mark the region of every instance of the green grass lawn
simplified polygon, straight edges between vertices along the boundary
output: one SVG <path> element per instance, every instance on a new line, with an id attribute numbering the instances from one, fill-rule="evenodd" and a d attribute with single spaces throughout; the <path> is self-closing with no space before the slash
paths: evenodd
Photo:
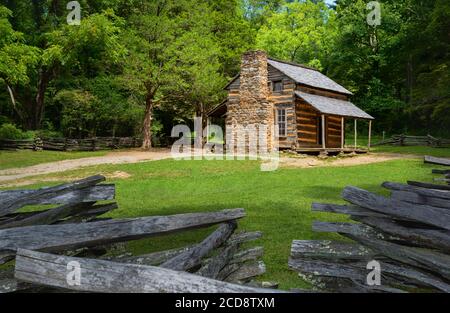
<path id="1" fill-rule="evenodd" d="M 37 164 L 58 161 L 69 159 L 74 159 L 88 157 L 99 156 L 104 155 L 110 151 L 81 152 L 68 152 L 46 151 L 18 150 L 20 151 L 4 151 L 0 150 L 0 170 L 11 168 L 20 167 L 32 166 Z"/>
<path id="2" fill-rule="evenodd" d="M 152 215 L 164 215 L 191 212 L 203 212 L 234 208 L 245 208 L 247 216 L 239 222 L 239 228 L 249 231 L 262 231 L 264 235 L 262 239 L 254 243 L 263 246 L 265 250 L 264 256 L 267 272 L 261 279 L 280 282 L 280 288 L 307 287 L 287 265 L 292 239 L 338 239 L 339 235 L 315 233 L 310 230 L 313 220 L 332 221 L 345 221 L 347 218 L 337 215 L 311 212 L 311 202 L 321 202 L 342 203 L 340 196 L 342 189 L 349 184 L 373 191 L 388 194 L 379 185 L 385 180 L 404 182 L 408 179 L 427 181 L 432 179 L 431 169 L 436 167 L 424 164 L 421 160 L 407 159 L 350 167 L 321 167 L 305 169 L 282 168 L 274 172 L 261 172 L 257 161 L 182 161 L 166 160 L 133 164 L 100 166 L 62 173 L 61 181 L 97 173 L 109 173 L 115 171 L 124 171 L 132 176 L 126 179 L 115 179 L 108 181 L 116 184 L 119 209 L 110 214 L 114 217 L 134 217 Z M 214 229 L 210 228 L 136 241 L 129 244 L 129 250 L 138 254 L 184 246 L 201 240 Z"/>
<path id="3" fill-rule="evenodd" d="M 437 148 L 422 146 L 396 146 L 385 145 L 381 146 L 372 147 L 371 151 L 374 152 L 397 153 L 404 154 L 427 155 L 438 157 L 450 157 L 450 148 Z"/>
<path id="4" fill-rule="evenodd" d="M 23 167 L 35 165 L 43 163 L 58 161 L 70 159 L 75 159 L 88 157 L 101 156 L 111 152 L 112 151 L 80 152 L 68 152 L 46 151 L 33 151 L 29 150 L 9 151 L 0 151 L 0 170 L 18 167 Z M 388 146 L 380 146 L 372 147 L 371 151 L 374 152 L 401 153 L 405 154 L 426 155 L 431 155 L 437 157 L 450 157 L 450 148 L 436 148 L 421 146 L 410 146 L 406 147 L 394 146 Z M 358 145 L 362 147 L 367 146 L 367 138 L 362 136 L 358 138 Z M 354 140 L 350 137 L 346 139 L 349 145 Z"/>

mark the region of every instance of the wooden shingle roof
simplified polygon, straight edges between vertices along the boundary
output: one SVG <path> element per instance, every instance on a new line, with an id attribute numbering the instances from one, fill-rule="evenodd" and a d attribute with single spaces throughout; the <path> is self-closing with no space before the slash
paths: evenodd
<path id="1" fill-rule="evenodd" d="M 332 98 L 316 95 L 311 94 L 299 91 L 295 91 L 295 95 L 301 98 L 315 108 L 315 109 L 324 114 L 335 115 L 339 116 L 356 118 L 373 120 L 374 118 L 370 115 L 365 112 L 352 103 L 348 101 Z"/>
<path id="2" fill-rule="evenodd" d="M 345 88 L 334 81 L 325 75 L 314 69 L 304 66 L 287 62 L 280 61 L 269 58 L 267 63 L 275 68 L 289 77 L 297 83 L 302 84 L 309 86 L 328 90 L 338 92 L 343 94 L 352 95 L 352 93 Z"/>

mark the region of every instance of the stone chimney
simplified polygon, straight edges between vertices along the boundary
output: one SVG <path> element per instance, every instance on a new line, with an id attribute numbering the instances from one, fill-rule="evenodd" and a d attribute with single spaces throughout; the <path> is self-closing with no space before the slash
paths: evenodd
<path id="1" fill-rule="evenodd" d="M 235 129 L 240 126 L 247 127 L 255 127 L 259 130 L 261 125 L 265 126 L 265 139 L 267 143 L 267 148 L 271 150 L 273 145 L 272 140 L 272 128 L 274 125 L 274 112 L 273 105 L 269 99 L 270 93 L 268 82 L 268 75 L 267 54 L 263 51 L 257 50 L 244 53 L 241 60 L 241 67 L 239 93 L 239 100 L 235 98 L 233 107 L 229 112 L 227 126 Z"/>

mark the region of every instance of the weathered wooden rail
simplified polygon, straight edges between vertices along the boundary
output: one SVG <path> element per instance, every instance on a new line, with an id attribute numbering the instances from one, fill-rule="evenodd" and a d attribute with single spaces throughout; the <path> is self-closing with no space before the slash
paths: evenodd
<path id="1" fill-rule="evenodd" d="M 426 163 L 444 166 L 450 166 L 450 158 L 439 158 L 431 156 L 425 156 L 424 158 L 424 162 Z M 431 171 L 435 174 L 441 174 L 444 176 L 441 178 L 435 178 L 434 181 L 446 183 L 450 185 L 450 169 L 434 169 Z M 443 190 L 450 190 L 450 187 L 445 188 L 445 187 L 440 186 L 442 187 L 436 189 Z"/>
<path id="2" fill-rule="evenodd" d="M 401 134 L 403 135 L 395 135 L 387 139 L 374 144 L 371 146 L 388 145 L 411 146 L 422 146 L 443 147 L 450 147 L 450 139 L 436 138 L 430 135 L 424 136 L 410 136 Z"/>
<path id="3" fill-rule="evenodd" d="M 109 261 L 61 256 L 20 249 L 16 261 L 15 277 L 19 280 L 30 283 L 40 284 L 79 291 L 126 293 L 140 293 L 147 292 L 156 293 L 160 292 L 169 293 L 253 293 L 263 293 L 276 292 L 272 289 L 257 288 L 220 281 L 192 274 L 154 266 L 118 263 Z M 67 279 L 67 265 L 71 262 L 78 262 L 82 271 L 79 284 L 68 284 Z"/>
<path id="4" fill-rule="evenodd" d="M 19 150 L 23 149 L 34 150 L 71 151 L 92 151 L 140 147 L 142 144 L 142 139 L 131 137 L 96 137 L 94 138 L 80 139 L 58 138 L 41 138 L 22 140 L 0 140 L 0 150 Z"/>
<path id="5" fill-rule="evenodd" d="M 112 201 L 115 196 L 115 186 L 108 184 L 98 184 L 106 180 L 103 176 L 97 175 L 69 183 L 35 190 L 16 190 L 0 191 L 0 265 L 15 260 L 15 272 L 10 268 L 0 270 L 0 292 L 31 291 L 50 291 L 57 288 L 96 292 L 273 292 L 273 290 L 255 288 L 253 279 L 265 272 L 265 265 L 261 260 L 263 252 L 262 246 L 242 249 L 243 244 L 261 237 L 261 233 L 236 233 L 237 220 L 246 216 L 243 209 L 224 210 L 216 212 L 194 213 L 121 219 L 111 219 L 102 215 L 117 208 L 116 202 L 96 203 L 100 201 Z M 116 244 L 134 240 L 215 225 L 219 226 L 201 242 L 185 247 L 135 256 L 125 251 L 125 246 Z M 83 268 L 82 285 L 74 287 L 67 283 L 67 263 L 76 260 Z M 53 208 L 21 213 L 22 208 L 31 205 L 53 205 Z"/>
<path id="6" fill-rule="evenodd" d="M 425 156 L 424 158 L 424 162 L 427 163 L 433 164 L 446 166 L 450 166 L 450 159 L 446 158 L 439 158 L 431 156 Z M 444 172 L 447 170 L 443 170 Z"/>
<path id="7" fill-rule="evenodd" d="M 355 223 L 342 223 L 314 222 L 313 231 L 337 233 L 353 241 L 349 242 L 293 240 L 289 264 L 290 268 L 300 273 L 302 278 L 312 283 L 316 289 L 334 292 L 403 292 L 418 288 L 424 291 L 439 292 L 450 292 L 450 191 L 443 185 L 410 181 L 406 184 L 386 182 L 381 185 L 391 191 L 391 197 L 387 198 L 356 187 L 346 187 L 341 196 L 351 204 L 343 205 L 314 203 L 312 207 L 313 211 L 348 215 Z M 371 286 L 367 285 L 368 263 L 374 259 L 381 265 L 381 286 Z M 433 173 L 446 174 L 445 170 L 433 170 Z"/>

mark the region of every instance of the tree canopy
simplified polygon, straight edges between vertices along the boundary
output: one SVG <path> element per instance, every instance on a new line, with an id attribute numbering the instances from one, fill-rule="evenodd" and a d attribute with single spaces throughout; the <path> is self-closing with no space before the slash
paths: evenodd
<path id="1" fill-rule="evenodd" d="M 25 130 L 43 129 L 57 131 L 66 136 L 81 137 L 100 135 L 143 135 L 145 147 L 149 147 L 153 136 L 170 132 L 171 127 L 181 121 L 189 123 L 195 115 L 201 116 L 224 99 L 223 87 L 229 79 L 238 73 L 241 54 L 250 49 L 264 49 L 273 57 L 315 67 L 353 92 L 353 102 L 377 118 L 374 130 L 450 136 L 450 52 L 450 4 L 448 0 L 381 0 L 381 25 L 367 24 L 368 9 L 366 0 L 338 0 L 332 7 L 322 0 L 227 0 L 189 1 L 185 0 L 81 0 L 81 25 L 68 25 L 66 19 L 70 11 L 64 1 L 0 0 L 0 123 L 13 123 Z"/>

